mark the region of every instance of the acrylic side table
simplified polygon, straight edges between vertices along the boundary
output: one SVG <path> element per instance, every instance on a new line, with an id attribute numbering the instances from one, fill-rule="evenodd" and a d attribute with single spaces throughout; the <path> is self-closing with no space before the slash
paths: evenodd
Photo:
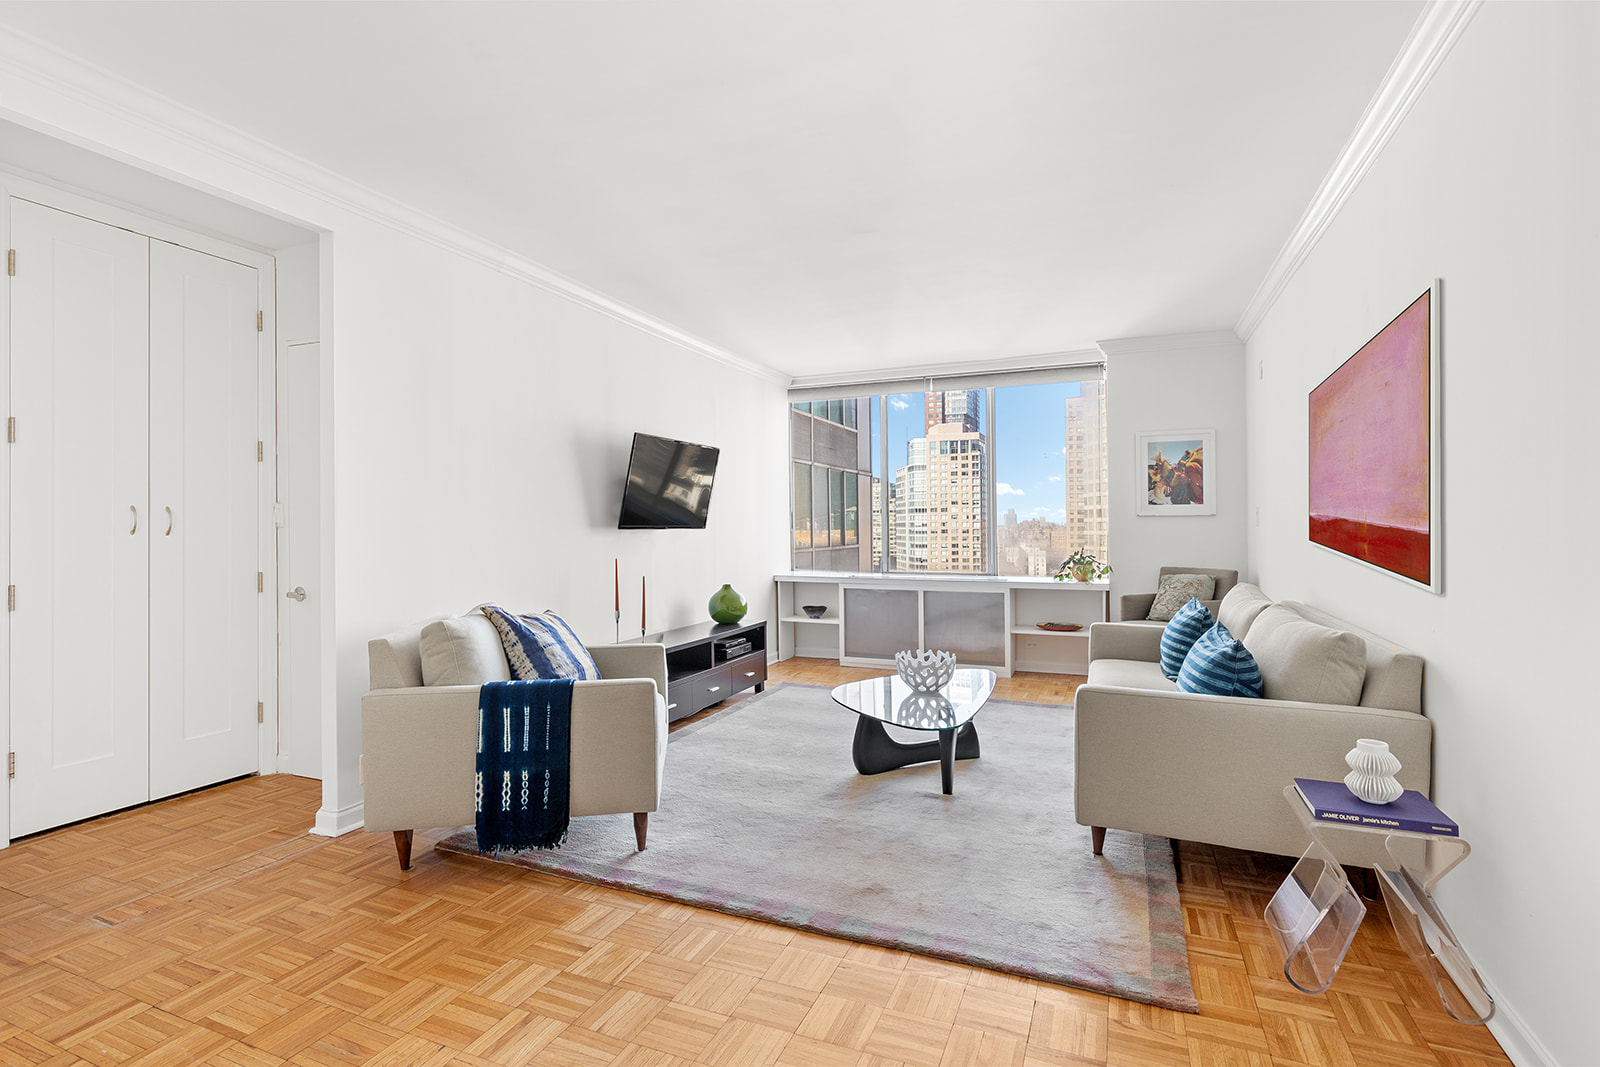
<path id="1" fill-rule="evenodd" d="M 1266 907 L 1266 918 L 1284 961 L 1285 979 L 1306 993 L 1323 993 L 1329 987 L 1367 910 L 1342 869 L 1341 861 L 1369 864 L 1375 868 L 1390 918 L 1401 945 L 1435 989 L 1446 1012 L 1460 1023 L 1485 1024 L 1494 1014 L 1494 1002 L 1432 897 L 1437 882 L 1471 853 L 1470 845 L 1461 838 L 1317 821 L 1292 783 L 1283 794 L 1310 837 L 1310 846 Z"/>

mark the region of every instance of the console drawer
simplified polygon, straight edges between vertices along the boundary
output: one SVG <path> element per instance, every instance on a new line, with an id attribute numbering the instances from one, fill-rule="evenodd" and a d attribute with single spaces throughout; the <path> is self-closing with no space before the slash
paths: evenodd
<path id="1" fill-rule="evenodd" d="M 738 692 L 764 683 L 767 676 L 767 666 L 765 650 L 758 651 L 728 662 L 720 669 L 726 672 L 733 690 Z"/>

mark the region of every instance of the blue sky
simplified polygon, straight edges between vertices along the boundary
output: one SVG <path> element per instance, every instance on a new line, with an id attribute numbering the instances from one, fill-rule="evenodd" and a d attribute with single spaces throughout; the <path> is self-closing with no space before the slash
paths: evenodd
<path id="1" fill-rule="evenodd" d="M 1066 399 L 1080 395 L 1078 382 L 1034 386 L 1005 387 L 996 390 L 997 435 L 990 435 L 996 454 L 997 517 L 1002 517 L 1007 509 L 1015 509 L 1019 519 L 1042 517 L 1057 522 L 1064 522 L 1063 447 Z M 889 480 L 905 461 L 907 441 L 923 435 L 925 408 L 923 393 L 891 395 L 888 399 Z M 878 456 L 880 429 L 875 418 L 873 424 L 874 457 Z M 988 435 L 988 426 L 979 427 Z"/>

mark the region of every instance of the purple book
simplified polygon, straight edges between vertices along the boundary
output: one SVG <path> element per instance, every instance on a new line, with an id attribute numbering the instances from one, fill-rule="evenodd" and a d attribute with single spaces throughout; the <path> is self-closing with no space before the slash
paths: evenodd
<path id="1" fill-rule="evenodd" d="M 1357 798 L 1342 781 L 1329 781 L 1294 778 L 1295 785 L 1315 818 L 1320 821 L 1390 829 L 1400 831 L 1455 837 L 1459 836 L 1459 826 L 1418 791 L 1406 790 L 1397 800 L 1385 805 L 1368 803 Z"/>

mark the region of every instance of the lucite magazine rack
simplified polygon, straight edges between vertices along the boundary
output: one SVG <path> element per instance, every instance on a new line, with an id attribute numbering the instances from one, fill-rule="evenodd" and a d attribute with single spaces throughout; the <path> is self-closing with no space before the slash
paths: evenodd
<path id="1" fill-rule="evenodd" d="M 1342 868 L 1340 860 L 1374 867 L 1398 941 L 1435 989 L 1446 1012 L 1460 1023 L 1484 1024 L 1494 1015 L 1494 1002 L 1431 895 L 1438 882 L 1470 854 L 1470 845 L 1462 838 L 1318 821 L 1292 783 L 1282 793 L 1310 837 L 1310 845 L 1268 904 L 1265 916 L 1283 959 L 1285 979 L 1305 993 L 1320 994 L 1329 988 L 1367 910 Z"/>

